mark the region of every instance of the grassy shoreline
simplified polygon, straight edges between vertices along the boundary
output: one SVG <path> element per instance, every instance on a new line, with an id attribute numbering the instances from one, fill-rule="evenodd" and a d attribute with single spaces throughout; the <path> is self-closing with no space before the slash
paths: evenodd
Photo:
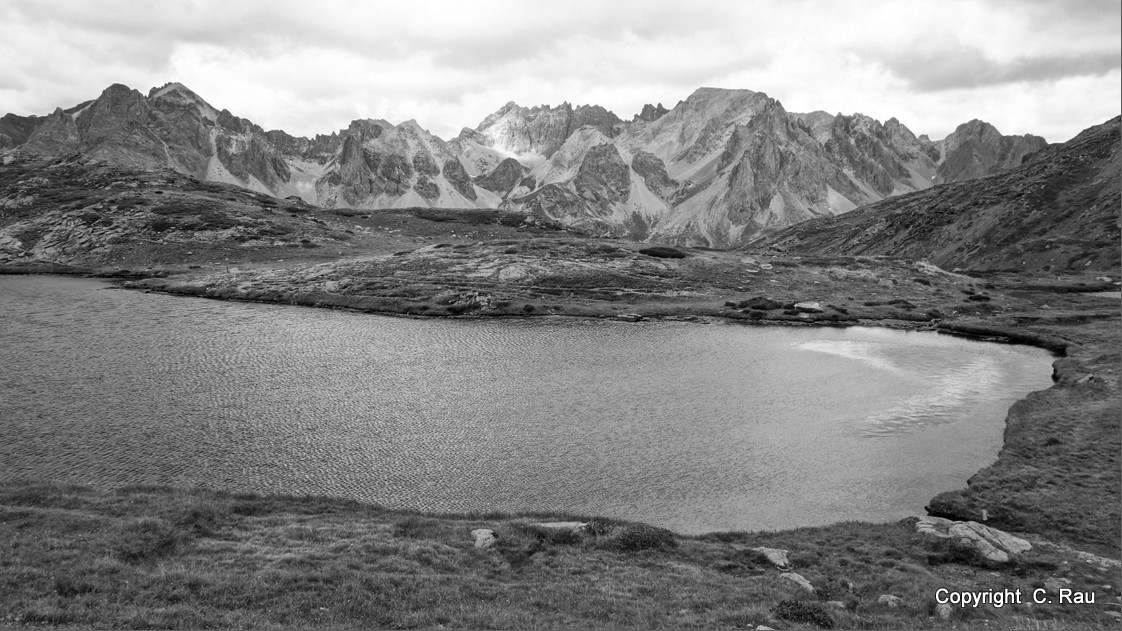
<path id="1" fill-rule="evenodd" d="M 1019 628 L 1046 619 L 1050 628 L 1112 628 L 1118 570 L 1083 560 L 1067 549 L 1040 543 L 1011 566 L 991 566 L 932 545 L 906 523 L 878 525 L 854 522 L 776 532 L 726 533 L 686 537 L 640 524 L 592 519 L 592 534 L 574 535 L 534 525 L 539 522 L 571 519 L 569 515 L 426 515 L 328 498 L 265 496 L 139 486 L 107 492 L 69 486 L 0 484 L 0 531 L 12 550 L 1 562 L 0 626 L 44 625 L 107 628 L 448 628 L 804 628 Z M 945 619 L 937 614 L 938 590 L 966 591 L 1009 590 L 1022 593 L 1022 602 L 1001 607 L 953 608 Z M 790 550 L 790 568 L 778 569 L 752 549 L 760 546 Z M 1095 597 L 1094 605 L 1061 604 L 1054 593 L 1060 585 Z M 499 539 L 492 549 L 475 549 L 469 531 L 478 528 L 494 529 Z M 814 594 L 781 576 L 794 571 L 812 583 Z M 1044 588 L 1054 602 L 1031 605 L 1029 594 Z M 882 596 L 900 598 L 893 607 Z"/>

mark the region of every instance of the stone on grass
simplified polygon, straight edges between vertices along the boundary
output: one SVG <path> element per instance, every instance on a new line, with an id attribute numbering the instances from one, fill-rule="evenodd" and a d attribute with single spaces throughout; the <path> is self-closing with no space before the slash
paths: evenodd
<path id="1" fill-rule="evenodd" d="M 803 302 L 798 302 L 794 304 L 794 308 L 799 311 L 805 313 L 821 313 L 825 311 L 818 302 L 805 301 Z"/>
<path id="2" fill-rule="evenodd" d="M 1031 543 L 1000 530 L 973 521 L 959 522 L 932 516 L 924 516 L 919 518 L 915 526 L 917 532 L 931 538 L 954 539 L 975 549 L 983 558 L 996 563 L 1007 563 L 1013 557 L 1031 550 Z"/>
<path id="3" fill-rule="evenodd" d="M 897 608 L 903 604 L 903 599 L 897 596 L 888 594 L 883 594 L 878 597 L 877 603 L 886 605 L 891 608 Z"/>
<path id="4" fill-rule="evenodd" d="M 938 603 L 935 609 L 935 612 L 938 617 L 943 620 L 949 619 L 953 611 L 952 606 L 948 603 Z"/>
<path id="5" fill-rule="evenodd" d="M 1069 586 L 1073 582 L 1069 579 L 1065 578 L 1050 577 L 1044 581 L 1044 588 L 1050 593 L 1057 593 L 1062 588 Z"/>
<path id="6" fill-rule="evenodd" d="M 588 523 L 575 521 L 561 521 L 559 522 L 542 522 L 530 524 L 531 526 L 564 532 L 569 532 L 575 534 L 582 534 L 588 531 Z"/>
<path id="7" fill-rule="evenodd" d="M 498 273 L 498 279 L 505 282 L 523 280 L 532 276 L 531 272 L 526 266 L 517 264 L 504 267 Z"/>
<path id="8" fill-rule="evenodd" d="M 788 558 L 788 551 L 786 550 L 763 547 L 757 547 L 752 550 L 761 554 L 770 562 L 778 568 L 782 569 L 786 569 L 789 563 Z"/>
<path id="9" fill-rule="evenodd" d="M 815 590 L 811 583 L 804 577 L 796 573 L 790 572 L 780 574 L 780 578 L 785 579 L 794 583 L 806 591 L 813 594 Z"/>
<path id="10" fill-rule="evenodd" d="M 493 530 L 489 529 L 475 529 L 470 532 L 474 539 L 474 547 L 478 549 L 489 549 L 496 543 L 497 538 Z"/>

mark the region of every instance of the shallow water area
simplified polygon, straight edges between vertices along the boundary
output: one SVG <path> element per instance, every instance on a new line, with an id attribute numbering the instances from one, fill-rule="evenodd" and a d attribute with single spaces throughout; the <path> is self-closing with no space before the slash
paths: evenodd
<path id="1" fill-rule="evenodd" d="M 0 478 L 64 481 L 107 488 L 140 483 L 246 491 L 336 495 L 398 507 L 438 511 L 547 510 L 639 520 L 686 532 L 797 527 L 849 519 L 888 520 L 919 513 L 937 492 L 957 488 L 997 456 L 1007 407 L 1028 392 L 1049 387 L 1051 355 L 1038 349 L 971 341 L 955 337 L 867 328 L 756 327 L 659 322 L 629 323 L 558 318 L 513 320 L 417 320 L 295 307 L 212 301 L 127 291 L 87 278 L 0 276 L 0 331 L 5 353 L 0 378 Z"/>

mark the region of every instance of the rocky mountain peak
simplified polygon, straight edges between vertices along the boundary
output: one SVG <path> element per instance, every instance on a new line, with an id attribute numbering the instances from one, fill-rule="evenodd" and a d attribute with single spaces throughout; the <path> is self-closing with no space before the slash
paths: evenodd
<path id="1" fill-rule="evenodd" d="M 941 144 L 941 161 L 936 177 L 936 183 L 959 181 L 983 176 L 998 170 L 1004 170 L 1018 166 L 1024 157 L 1047 146 L 1047 142 L 1039 136 L 1004 136 L 992 125 L 977 118 L 958 126 Z"/>
<path id="2" fill-rule="evenodd" d="M 198 112 L 200 117 L 214 122 L 218 121 L 220 112 L 201 97 L 181 83 L 172 82 L 158 88 L 152 88 L 149 92 L 147 99 L 154 107 L 163 108 L 175 107 L 188 108 L 193 108 Z M 227 111 L 223 110 L 229 119 L 234 117 Z"/>
<path id="3" fill-rule="evenodd" d="M 661 102 L 656 105 L 645 104 L 640 112 L 634 115 L 632 122 L 642 121 L 647 122 L 653 122 L 670 111 L 665 108 Z"/>

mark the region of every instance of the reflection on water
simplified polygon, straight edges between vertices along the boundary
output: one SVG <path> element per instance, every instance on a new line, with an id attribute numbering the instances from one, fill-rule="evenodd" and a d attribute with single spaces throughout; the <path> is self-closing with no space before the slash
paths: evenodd
<path id="1" fill-rule="evenodd" d="M 208 301 L 122 291 L 91 280 L 40 277 L 0 277 L 0 332 L 5 350 L 0 375 L 0 479 L 30 477 L 111 487 L 135 483 L 345 496 L 393 506 L 442 511 L 555 510 L 642 520 L 685 532 L 791 527 L 851 519 L 892 519 L 919 512 L 934 493 L 962 486 L 968 476 L 992 461 L 1000 446 L 1005 411 L 1014 400 L 1049 385 L 1050 358 L 1042 351 L 934 335 L 873 329 L 781 328 L 561 320 L 486 321 L 406 320 L 324 310 Z"/>

